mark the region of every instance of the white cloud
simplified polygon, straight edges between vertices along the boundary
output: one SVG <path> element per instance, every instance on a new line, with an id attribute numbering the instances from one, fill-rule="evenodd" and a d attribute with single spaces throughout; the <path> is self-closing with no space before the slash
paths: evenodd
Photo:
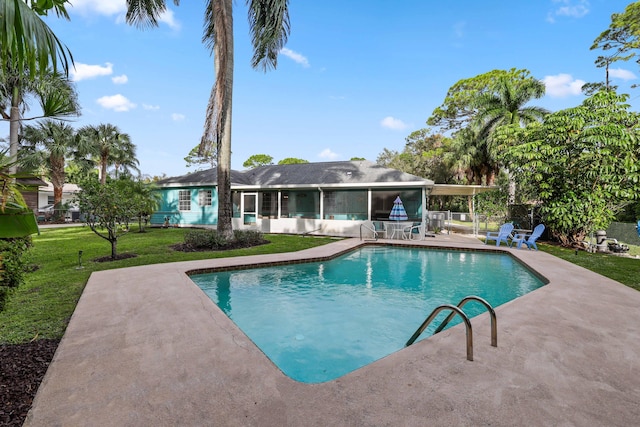
<path id="1" fill-rule="evenodd" d="M 71 69 L 70 73 L 72 81 L 77 81 L 94 78 L 100 76 L 111 75 L 113 72 L 113 64 L 107 62 L 104 66 L 98 65 L 92 65 L 76 62 L 75 67 Z"/>
<path id="2" fill-rule="evenodd" d="M 544 76 L 543 82 L 546 88 L 546 94 L 552 97 L 565 97 L 569 96 L 580 95 L 582 86 L 587 82 L 579 79 L 575 79 L 569 74 L 559 74 L 554 76 Z"/>
<path id="3" fill-rule="evenodd" d="M 126 0 L 73 0 L 69 10 L 78 12 L 85 15 L 96 13 L 102 15 L 110 16 L 118 14 L 122 14 L 126 13 Z"/>
<path id="4" fill-rule="evenodd" d="M 341 157 L 336 153 L 334 153 L 331 149 L 327 148 L 328 149 L 325 149 L 318 155 L 319 157 L 324 159 L 328 159 L 332 160 Z"/>
<path id="5" fill-rule="evenodd" d="M 72 0 L 68 9 L 71 12 L 76 12 L 82 15 L 87 16 L 96 14 L 106 16 L 116 16 L 116 23 L 125 23 L 125 16 L 127 9 L 126 0 Z M 163 14 L 158 18 L 159 22 L 166 23 L 171 29 L 179 29 L 181 24 L 174 18 L 174 14 L 172 10 L 167 8 Z"/>
<path id="6" fill-rule="evenodd" d="M 114 84 L 125 84 L 128 82 L 128 78 L 127 76 L 123 74 L 123 75 L 111 77 Z"/>
<path id="7" fill-rule="evenodd" d="M 159 17 L 159 21 L 164 23 L 166 24 L 171 28 L 176 30 L 180 29 L 180 23 L 176 20 L 175 19 L 173 11 L 169 9 L 166 9 L 164 13 Z"/>
<path id="8" fill-rule="evenodd" d="M 609 73 L 610 77 L 614 78 L 618 78 L 627 81 L 636 79 L 637 77 L 633 72 L 619 68 L 615 69 L 609 69 Z"/>
<path id="9" fill-rule="evenodd" d="M 551 23 L 555 22 L 555 17 L 562 17 L 581 18 L 588 14 L 589 10 L 590 4 L 588 0 L 552 0 L 554 4 L 560 4 L 556 9 L 548 14 L 547 19 Z"/>
<path id="10" fill-rule="evenodd" d="M 281 54 L 290 58 L 290 59 L 306 68 L 310 67 L 310 65 L 308 59 L 301 54 L 287 48 L 282 48 L 280 51 Z"/>
<path id="11" fill-rule="evenodd" d="M 98 99 L 97 98 L 97 103 L 104 108 L 113 110 L 117 112 L 122 112 L 129 111 L 137 106 L 121 94 L 117 94 L 112 96 L 104 96 Z"/>
<path id="12" fill-rule="evenodd" d="M 171 118 L 175 121 L 181 121 L 185 119 L 186 117 L 185 115 L 178 113 L 172 113 Z"/>
<path id="13" fill-rule="evenodd" d="M 160 106 L 145 104 L 143 102 L 142 106 L 144 110 L 159 110 L 160 108 Z"/>
<path id="14" fill-rule="evenodd" d="M 382 127 L 393 130 L 403 130 L 405 129 L 409 126 L 399 119 L 389 116 L 388 116 L 383 119 L 382 119 L 380 123 Z"/>

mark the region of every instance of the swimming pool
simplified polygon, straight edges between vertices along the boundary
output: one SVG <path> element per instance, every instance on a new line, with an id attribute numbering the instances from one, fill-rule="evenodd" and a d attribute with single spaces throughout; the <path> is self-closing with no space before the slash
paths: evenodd
<path id="1" fill-rule="evenodd" d="M 543 282 L 515 259 L 507 254 L 378 246 L 371 246 L 359 249 L 328 261 L 192 275 L 192 279 L 285 374 L 299 382 L 314 383 L 332 380 L 403 348 L 406 341 L 436 306 L 443 304 L 455 304 L 468 295 L 479 295 L 495 307 L 542 286 Z M 470 318 L 486 310 L 481 305 L 472 302 L 464 307 Z M 446 313 L 442 313 L 423 334 L 421 339 L 430 336 Z"/>

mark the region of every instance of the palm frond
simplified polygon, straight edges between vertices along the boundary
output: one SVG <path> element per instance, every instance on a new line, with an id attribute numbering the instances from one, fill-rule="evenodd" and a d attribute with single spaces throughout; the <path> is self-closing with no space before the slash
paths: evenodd
<path id="1" fill-rule="evenodd" d="M 252 59 L 252 67 L 255 68 L 261 67 L 265 72 L 269 69 L 276 68 L 278 55 L 280 51 L 286 43 L 290 32 L 290 25 L 288 9 L 288 0 L 247 0 L 249 11 L 249 24 L 252 37 L 252 43 L 254 50 L 254 55 Z"/>
<path id="2" fill-rule="evenodd" d="M 65 74 L 68 74 L 69 64 L 73 64 L 73 57 L 70 51 L 55 35 L 52 31 L 33 9 L 28 6 L 23 0 L 3 0 L 0 5 L 0 59 L 3 70 L 9 64 L 15 65 L 18 70 L 28 70 L 30 75 L 34 76 L 39 72 L 44 73 L 50 65 L 56 70 L 61 66 Z"/>
<path id="3" fill-rule="evenodd" d="M 166 0 L 126 0 L 127 6 L 126 22 L 134 25 L 140 28 L 146 28 L 158 26 L 159 19 L 166 10 Z M 174 5 L 179 5 L 179 0 L 174 0 Z"/>

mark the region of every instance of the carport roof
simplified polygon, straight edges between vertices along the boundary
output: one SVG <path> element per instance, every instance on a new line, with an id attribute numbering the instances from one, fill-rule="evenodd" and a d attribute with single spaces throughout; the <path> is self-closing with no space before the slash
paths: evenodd
<path id="1" fill-rule="evenodd" d="M 430 192 L 430 196 L 448 195 L 463 196 L 474 195 L 493 190 L 497 190 L 499 188 L 496 186 L 469 185 L 441 184 L 434 184 L 434 185 Z"/>

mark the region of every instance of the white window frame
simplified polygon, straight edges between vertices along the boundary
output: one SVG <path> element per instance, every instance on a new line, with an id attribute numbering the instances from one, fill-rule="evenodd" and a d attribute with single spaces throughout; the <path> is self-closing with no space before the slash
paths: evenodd
<path id="1" fill-rule="evenodd" d="M 200 207 L 208 206 L 212 206 L 212 190 L 199 190 L 198 193 L 198 203 Z"/>
<path id="2" fill-rule="evenodd" d="M 190 211 L 191 209 L 191 191 L 189 190 L 179 190 L 178 193 L 178 206 L 180 211 Z"/>

